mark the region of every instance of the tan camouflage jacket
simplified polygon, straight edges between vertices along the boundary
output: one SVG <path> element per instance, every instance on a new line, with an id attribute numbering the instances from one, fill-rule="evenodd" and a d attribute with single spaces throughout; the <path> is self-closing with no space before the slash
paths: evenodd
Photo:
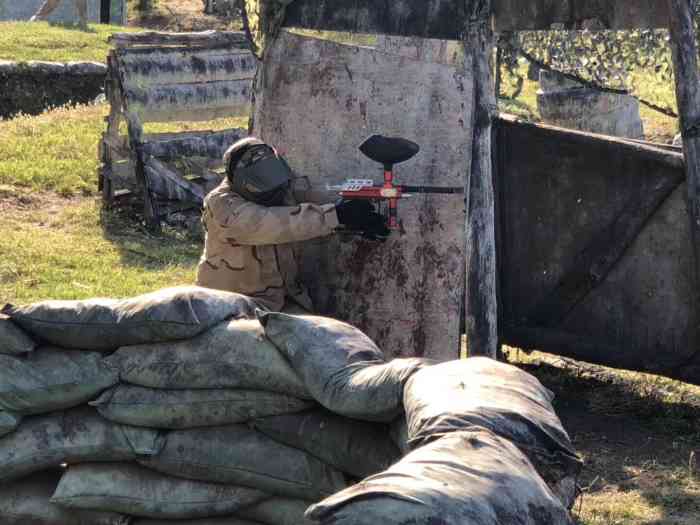
<path id="1" fill-rule="evenodd" d="M 282 310 L 288 297 L 311 312 L 313 307 L 307 291 L 299 281 L 297 264 L 292 243 L 308 240 L 329 235 L 339 226 L 334 204 L 321 205 L 306 203 L 293 206 L 265 207 L 246 200 L 231 190 L 227 179 L 206 197 L 202 219 L 206 233 L 205 249 L 198 267 L 197 284 L 205 287 L 226 290 L 244 294 L 252 297 L 263 306 L 274 311 Z"/>

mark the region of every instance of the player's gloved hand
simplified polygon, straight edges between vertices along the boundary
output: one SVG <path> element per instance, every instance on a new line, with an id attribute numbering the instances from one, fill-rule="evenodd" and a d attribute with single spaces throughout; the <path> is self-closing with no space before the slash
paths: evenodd
<path id="1" fill-rule="evenodd" d="M 336 205 L 336 210 L 338 217 L 339 223 L 349 230 L 362 232 L 363 237 L 370 239 L 377 239 L 386 238 L 389 233 L 385 219 L 381 214 L 377 213 L 375 207 L 368 201 L 364 200 L 342 199 Z"/>
<path id="2" fill-rule="evenodd" d="M 388 238 L 390 231 L 387 226 L 387 222 L 385 217 L 378 213 L 373 212 L 369 218 L 369 224 L 364 228 L 363 237 L 370 240 L 377 240 L 384 241 Z"/>

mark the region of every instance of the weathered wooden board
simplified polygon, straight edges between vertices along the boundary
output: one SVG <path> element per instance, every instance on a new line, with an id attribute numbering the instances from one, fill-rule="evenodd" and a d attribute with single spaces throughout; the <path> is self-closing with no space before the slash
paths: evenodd
<path id="1" fill-rule="evenodd" d="M 149 191 L 160 199 L 192 203 L 202 206 L 205 194 L 202 187 L 195 184 L 182 177 L 180 174 L 170 169 L 161 162 L 153 158 L 151 158 L 146 161 L 145 169 Z"/>
<path id="2" fill-rule="evenodd" d="M 389 2 L 378 2 L 371 0 L 296 0 L 287 7 L 284 26 L 315 29 L 408 36 L 416 36 L 425 38 L 458 40 L 463 34 L 471 2 L 457 2 L 453 0 L 396 0 Z"/>
<path id="3" fill-rule="evenodd" d="M 554 24 L 562 24 L 568 28 L 582 28 L 585 22 L 592 19 L 597 19 L 597 23 L 608 29 L 624 29 L 668 27 L 668 2 L 656 0 L 493 0 L 495 24 L 498 31 L 537 30 L 548 29 Z"/>
<path id="4" fill-rule="evenodd" d="M 461 67 L 464 61 L 464 47 L 462 41 L 451 40 L 429 39 L 417 37 L 409 37 L 386 35 L 377 35 L 376 40 L 376 49 L 383 52 L 423 61 L 438 63 L 457 67 Z"/>
<path id="5" fill-rule="evenodd" d="M 456 40 L 460 40 L 469 21 L 470 6 L 475 0 L 460 2 L 449 0 L 398 0 L 380 3 L 370 0 L 296 0 L 287 7 L 284 26 L 311 29 L 385 34 Z M 622 29 L 641 27 L 666 27 L 668 23 L 668 14 L 666 2 L 654 0 L 492 0 L 496 31 L 506 31 L 548 29 L 555 23 L 571 28 L 580 27 L 586 20 L 597 18 L 605 28 Z"/>
<path id="6" fill-rule="evenodd" d="M 232 32 L 208 30 L 210 31 L 180 33 L 149 31 L 134 33 L 115 33 L 109 39 L 109 43 L 116 47 L 135 46 L 141 45 L 148 46 L 171 45 L 206 47 L 231 46 L 238 47 L 247 46 L 247 40 L 244 32 Z"/>
<path id="7" fill-rule="evenodd" d="M 283 151 L 298 174 L 308 177 L 315 188 L 322 188 L 350 178 L 372 178 L 378 182 L 382 179 L 382 167 L 361 155 L 356 146 L 373 133 L 404 137 L 418 142 L 423 149 L 416 158 L 397 166 L 398 183 L 452 186 L 463 186 L 471 161 L 473 83 L 470 67 L 457 67 L 388 54 L 370 48 L 348 46 L 282 32 L 270 49 L 256 88 L 253 132 Z M 464 196 L 420 196 L 401 201 L 399 211 L 401 229 L 384 244 L 336 237 L 301 244 L 302 274 L 320 313 L 339 317 L 363 328 L 392 356 L 423 355 L 439 359 L 452 359 L 458 356 L 464 288 L 465 209 Z M 326 201 L 336 197 L 328 191 Z"/>
<path id="8" fill-rule="evenodd" d="M 161 135 L 146 135 L 143 150 L 144 154 L 152 156 L 165 161 L 178 160 L 184 157 L 203 157 L 216 160 L 221 160 L 226 150 L 235 142 L 247 136 L 247 129 L 235 128 L 221 131 L 187 132 L 177 134 Z"/>
<path id="9" fill-rule="evenodd" d="M 499 247 L 502 338 L 509 344 L 548 351 L 596 363 L 656 373 L 700 383 L 700 356 L 695 345 L 697 313 L 694 298 L 693 258 L 687 213 L 682 155 L 637 143 L 509 120 L 499 120 L 496 159 L 499 200 Z"/>
<path id="10" fill-rule="evenodd" d="M 252 88 L 252 79 L 203 83 L 173 84 L 144 87 L 126 86 L 124 89 L 126 112 L 136 117 L 142 122 L 203 121 L 246 114 L 250 111 Z"/>
<path id="11" fill-rule="evenodd" d="M 175 84 L 253 79 L 257 68 L 257 60 L 248 50 L 234 51 L 229 48 L 192 50 L 184 48 L 161 48 L 154 50 L 146 48 L 117 50 L 120 71 L 122 72 L 126 86 L 143 87 L 166 84 Z"/>

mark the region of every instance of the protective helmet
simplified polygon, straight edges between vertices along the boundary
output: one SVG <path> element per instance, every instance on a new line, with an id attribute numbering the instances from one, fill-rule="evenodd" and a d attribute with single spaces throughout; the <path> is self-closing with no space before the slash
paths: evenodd
<path id="1" fill-rule="evenodd" d="M 237 142 L 228 149 L 224 156 L 224 163 L 227 169 L 227 175 L 233 191 L 250 201 L 267 206 L 281 205 L 289 189 L 292 178 L 292 172 L 285 160 L 277 154 L 276 150 L 262 141 L 254 137 L 248 137 Z"/>

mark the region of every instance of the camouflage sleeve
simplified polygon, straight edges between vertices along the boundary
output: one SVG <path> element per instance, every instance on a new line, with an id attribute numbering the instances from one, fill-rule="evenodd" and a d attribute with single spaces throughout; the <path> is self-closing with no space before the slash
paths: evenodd
<path id="1" fill-rule="evenodd" d="M 330 235 L 339 225 L 335 206 L 331 204 L 321 205 L 306 203 L 295 206 L 267 207 L 250 202 L 232 208 L 226 214 L 217 213 L 220 227 L 224 229 L 228 238 L 242 245 L 265 245 L 298 242 Z"/>

